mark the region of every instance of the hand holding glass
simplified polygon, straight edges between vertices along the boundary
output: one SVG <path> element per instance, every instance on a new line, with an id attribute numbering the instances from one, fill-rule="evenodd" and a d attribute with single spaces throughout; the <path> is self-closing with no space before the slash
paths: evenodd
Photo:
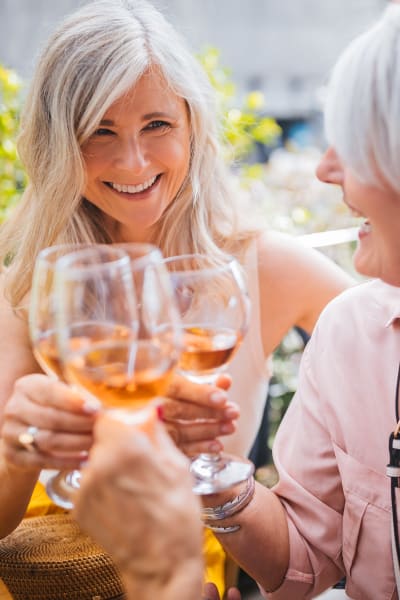
<path id="1" fill-rule="evenodd" d="M 115 416 L 129 422 L 136 411 L 164 392 L 178 357 L 177 342 L 179 330 L 170 319 L 168 299 L 162 287 L 162 280 L 158 276 L 158 269 L 162 262 L 161 255 L 156 259 L 152 248 L 142 247 L 142 253 L 138 262 L 130 256 L 134 251 L 133 244 L 126 248 L 113 246 L 78 252 L 65 258 L 59 265 L 57 276 L 57 288 L 59 304 L 58 317 L 58 336 L 66 380 L 84 396 L 98 399 L 106 410 L 112 410 Z"/>
<path id="2" fill-rule="evenodd" d="M 214 383 L 218 377 L 228 366 L 239 346 L 247 329 L 249 318 L 250 304 L 240 266 L 233 257 L 218 263 L 200 253 L 169 258 L 165 260 L 171 279 L 180 314 L 183 333 L 183 347 L 177 370 L 195 383 Z M 224 454 L 203 453 L 191 462 L 191 471 L 195 478 L 194 492 L 198 494 L 212 494 L 231 487 L 236 484 L 246 480 L 252 475 L 254 468 L 250 461 L 237 459 Z"/>

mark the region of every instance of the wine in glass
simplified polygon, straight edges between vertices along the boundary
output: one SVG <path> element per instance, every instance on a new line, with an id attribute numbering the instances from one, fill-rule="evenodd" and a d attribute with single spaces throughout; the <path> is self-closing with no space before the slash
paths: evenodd
<path id="1" fill-rule="evenodd" d="M 64 381 L 61 362 L 57 345 L 56 332 L 56 304 L 54 292 L 55 270 L 56 264 L 59 258 L 75 250 L 86 247 L 85 244 L 62 244 L 43 249 L 38 255 L 35 264 L 30 295 L 29 316 L 29 329 L 33 352 L 38 363 L 44 372 L 51 377 Z M 57 505 L 63 508 L 72 508 L 71 494 L 79 487 L 80 471 L 76 470 L 62 470 L 48 478 L 46 484 L 46 491 L 51 500 Z"/>
<path id="2" fill-rule="evenodd" d="M 85 396 L 99 400 L 105 409 L 112 412 L 114 416 L 128 422 L 135 422 L 135 413 L 163 394 L 167 387 L 178 359 L 180 330 L 177 312 L 173 305 L 173 296 L 169 287 L 169 279 L 160 253 L 153 246 L 131 244 L 84 250 L 71 254 L 60 261 L 57 273 L 57 291 L 59 300 L 58 321 L 58 336 L 66 381 Z M 122 269 L 121 252 L 127 262 Z"/>
<path id="3" fill-rule="evenodd" d="M 220 374 L 225 370 L 235 354 L 247 330 L 249 319 L 250 303 L 240 265 L 235 259 L 230 257 L 223 261 L 217 262 L 209 257 L 201 254 L 192 254 L 168 258 L 164 260 L 169 271 L 180 314 L 183 333 L 182 351 L 177 370 L 193 382 L 200 383 L 214 383 Z M 201 495 L 216 493 L 248 479 L 254 471 L 254 467 L 250 461 L 235 458 L 222 453 L 202 453 L 191 462 L 191 471 L 195 478 L 194 492 Z"/>

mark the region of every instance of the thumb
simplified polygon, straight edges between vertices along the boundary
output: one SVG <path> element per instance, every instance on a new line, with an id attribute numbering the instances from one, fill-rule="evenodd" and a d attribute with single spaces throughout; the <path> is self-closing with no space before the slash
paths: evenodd
<path id="1" fill-rule="evenodd" d="M 204 584 L 203 591 L 202 600 L 220 600 L 220 596 L 217 588 L 214 583 L 209 582 Z"/>

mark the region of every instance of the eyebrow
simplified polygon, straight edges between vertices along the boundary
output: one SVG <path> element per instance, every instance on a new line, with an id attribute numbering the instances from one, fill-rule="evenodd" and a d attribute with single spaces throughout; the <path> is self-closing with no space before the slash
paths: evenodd
<path id="1" fill-rule="evenodd" d="M 175 119 L 176 117 L 164 112 L 159 112 L 155 111 L 155 112 L 148 113 L 142 116 L 141 120 L 143 121 L 152 119 L 157 118 L 162 118 Z M 102 119 L 100 123 L 100 125 L 105 126 L 114 126 L 115 122 L 113 120 L 109 119 Z"/>

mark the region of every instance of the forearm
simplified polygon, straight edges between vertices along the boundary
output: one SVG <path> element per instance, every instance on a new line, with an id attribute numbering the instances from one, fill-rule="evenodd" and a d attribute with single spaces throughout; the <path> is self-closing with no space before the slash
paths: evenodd
<path id="1" fill-rule="evenodd" d="M 201 596 L 204 571 L 203 570 L 203 561 L 199 555 L 198 559 L 192 559 L 183 563 L 175 565 L 169 574 L 163 577 L 160 573 L 155 573 L 153 577 L 139 578 L 137 573 L 126 570 L 122 573 L 122 577 L 127 594 L 127 600 L 135 600 L 138 598 L 145 600 L 174 600 L 178 598 L 183 598 L 186 600 L 200 600 Z"/>
<path id="2" fill-rule="evenodd" d="M 226 527 L 240 524 L 240 529 L 232 533 L 215 534 L 229 555 L 267 591 L 272 591 L 278 588 L 282 582 L 288 567 L 289 559 L 289 540 L 286 514 L 281 503 L 275 494 L 260 484 L 256 484 L 254 496 L 247 506 L 234 516 L 215 522 L 217 526 Z M 223 502 L 227 501 L 226 497 Z"/>
<path id="3" fill-rule="evenodd" d="M 0 523 L 0 539 L 11 533 L 19 524 L 25 513 L 31 497 L 33 489 L 41 471 L 36 469 L 27 471 L 12 465 L 6 461 L 2 453 L 2 444 L 0 439 L 0 512 L 1 516 Z"/>

